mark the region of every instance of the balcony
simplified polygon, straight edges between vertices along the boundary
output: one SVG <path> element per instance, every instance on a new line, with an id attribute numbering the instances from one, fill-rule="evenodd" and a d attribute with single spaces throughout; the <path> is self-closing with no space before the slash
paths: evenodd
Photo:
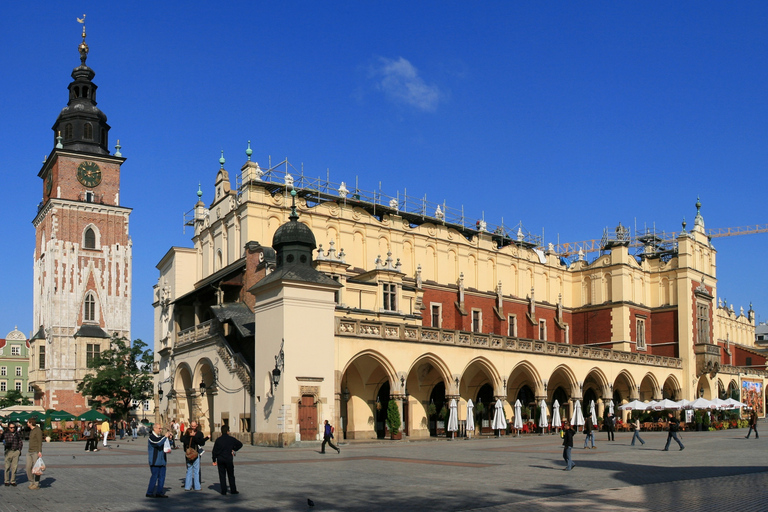
<path id="1" fill-rule="evenodd" d="M 696 362 L 696 376 L 699 377 L 708 372 L 712 378 L 720 371 L 721 360 L 721 351 L 720 346 L 708 343 L 698 343 L 694 345 L 694 351 Z"/>
<path id="2" fill-rule="evenodd" d="M 182 330 L 177 333 L 177 338 L 176 347 L 181 347 L 185 345 L 209 339 L 219 333 L 220 329 L 220 325 L 218 321 L 214 319 L 211 319 L 195 326 Z"/>

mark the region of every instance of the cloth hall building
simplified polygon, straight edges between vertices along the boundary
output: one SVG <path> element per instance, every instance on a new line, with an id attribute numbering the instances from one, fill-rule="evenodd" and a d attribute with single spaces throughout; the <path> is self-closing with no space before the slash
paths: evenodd
<path id="1" fill-rule="evenodd" d="M 326 418 L 348 439 L 384 437 L 387 403 L 394 399 L 400 408 L 405 436 L 422 437 L 438 434 L 435 413 L 453 397 L 459 402 L 459 420 L 464 419 L 468 399 L 485 407 L 477 429 L 487 430 L 493 402 L 500 397 L 510 420 L 517 398 L 526 408 L 545 399 L 550 411 L 556 399 L 569 416 L 576 401 L 595 401 L 600 417 L 609 401 L 738 396 L 746 381 L 760 388 L 759 413 L 764 416 L 765 357 L 754 350 L 754 311 L 736 311 L 717 298 L 716 251 L 706 233 L 699 202 L 693 227 L 668 240 L 650 234 L 632 237 L 622 226 L 604 240 L 599 257 L 589 262 L 582 253 L 569 259 L 523 231 L 489 227 L 482 221 L 467 223 L 444 205 L 410 204 L 411 198 L 391 197 L 289 175 L 289 164 L 265 170 L 251 160 L 250 146 L 233 188 L 223 157 L 213 185 L 213 199 L 206 205 L 200 192 L 186 224 L 194 227 L 193 247 L 172 247 L 159 262 L 154 306 L 158 419 L 198 419 L 207 431 L 225 423 L 243 440 L 282 447 L 298 440 L 319 439 Z"/>

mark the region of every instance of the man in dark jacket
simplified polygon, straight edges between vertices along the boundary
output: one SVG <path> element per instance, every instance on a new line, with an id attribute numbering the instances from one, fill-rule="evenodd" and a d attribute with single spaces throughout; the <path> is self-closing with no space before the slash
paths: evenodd
<path id="1" fill-rule="evenodd" d="M 684 450 L 685 447 L 679 439 L 677 433 L 679 424 L 671 412 L 668 415 L 669 418 L 668 437 L 666 445 L 663 451 L 668 451 L 672 438 L 678 443 L 680 451 Z"/>
<path id="2" fill-rule="evenodd" d="M 166 472 L 166 455 L 164 447 L 167 436 L 162 436 L 162 425 L 158 423 L 153 425 L 153 432 L 150 433 L 148 439 L 148 460 L 151 472 L 151 476 L 145 497 L 167 498 L 168 496 L 164 494 L 164 484 Z"/>
<path id="3" fill-rule="evenodd" d="M 564 447 L 563 453 L 563 457 L 566 462 L 566 468 L 563 470 L 570 471 L 576 465 L 572 462 L 571 453 L 573 446 L 573 440 L 575 432 L 567 420 L 564 425 L 563 447 Z"/>
<path id="4" fill-rule="evenodd" d="M 749 439 L 751 433 L 754 429 L 754 431 L 758 440 L 759 436 L 757 428 L 757 420 L 758 420 L 757 416 L 756 411 L 753 410 L 750 417 L 749 424 L 749 430 L 747 435 L 746 438 Z"/>
<path id="5" fill-rule="evenodd" d="M 612 414 L 608 414 L 604 421 L 604 426 L 608 436 L 608 441 L 615 441 L 614 432 L 615 429 L 614 424 L 615 418 Z"/>
<path id="6" fill-rule="evenodd" d="M 226 424 L 221 427 L 221 436 L 216 440 L 212 449 L 212 456 L 213 466 L 217 466 L 219 474 L 221 490 L 222 495 L 227 495 L 227 478 L 228 476 L 231 494 L 238 494 L 235 480 L 233 463 L 235 452 L 242 448 L 243 444 L 237 439 L 229 435 L 229 428 Z"/>
<path id="7" fill-rule="evenodd" d="M 20 430 L 15 423 L 10 423 L 7 429 L 3 434 L 3 438 L 5 462 L 5 486 L 16 486 L 16 474 L 19 460 L 23 445 L 23 438 Z"/>
<path id="8" fill-rule="evenodd" d="M 328 420 L 325 420 L 324 429 L 323 441 L 321 447 L 321 453 L 325 454 L 325 447 L 327 443 L 332 449 L 336 449 L 339 454 L 341 449 L 334 445 L 331 440 L 334 436 L 333 435 L 333 427 L 329 424 Z"/>

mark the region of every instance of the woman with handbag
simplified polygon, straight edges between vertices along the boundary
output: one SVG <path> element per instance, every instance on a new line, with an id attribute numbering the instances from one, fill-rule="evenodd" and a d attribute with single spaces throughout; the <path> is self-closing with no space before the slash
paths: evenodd
<path id="1" fill-rule="evenodd" d="M 187 473 L 184 487 L 186 491 L 195 490 L 201 490 L 200 455 L 202 451 L 202 447 L 210 437 L 204 437 L 198 426 L 197 422 L 192 421 L 189 428 L 185 432 L 182 441 L 185 453 Z"/>

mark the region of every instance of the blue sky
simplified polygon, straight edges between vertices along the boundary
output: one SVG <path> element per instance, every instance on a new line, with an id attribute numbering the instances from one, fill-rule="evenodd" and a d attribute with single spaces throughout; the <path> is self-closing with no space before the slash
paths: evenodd
<path id="1" fill-rule="evenodd" d="M 768 5 L 764 2 L 323 2 L 129 2 L 28 2 L 5 5 L 0 30 L 2 77 L 0 81 L 2 186 L 0 336 L 17 326 L 28 335 L 32 329 L 33 218 L 43 190 L 37 172 L 53 144 L 51 127 L 66 102 L 70 73 L 78 63 L 79 17 L 86 12 L 90 65 L 96 72 L 99 106 L 109 117 L 111 146 L 119 137 L 127 162 L 123 165 L 121 203 L 133 208 L 133 337 L 152 343 L 152 287 L 157 278 L 156 264 L 171 245 L 190 246 L 190 234 L 182 232 L 182 214 L 193 207 L 199 181 L 209 202 L 222 148 L 232 177 L 243 163 L 248 139 L 261 166 L 287 158 L 307 175 L 354 183 L 392 195 L 403 192 L 464 209 L 468 217 L 523 225 L 552 243 L 600 238 L 605 227 L 655 225 L 659 230 L 677 231 L 684 216 L 692 226 L 697 195 L 701 197 L 707 229 L 767 223 L 763 202 L 768 145 Z M 719 294 L 737 307 L 753 302 L 759 319 L 768 320 L 768 298 L 765 293 L 768 234 L 717 239 Z"/>

